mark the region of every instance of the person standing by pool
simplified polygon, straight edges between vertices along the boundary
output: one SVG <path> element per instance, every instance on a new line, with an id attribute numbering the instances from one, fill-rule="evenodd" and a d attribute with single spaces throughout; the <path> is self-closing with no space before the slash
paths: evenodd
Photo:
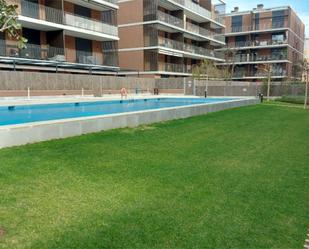
<path id="1" fill-rule="evenodd" d="M 122 100 L 124 96 L 126 99 L 128 94 L 127 92 L 127 89 L 123 87 L 123 89 L 122 87 L 120 91 L 121 97 Z"/>

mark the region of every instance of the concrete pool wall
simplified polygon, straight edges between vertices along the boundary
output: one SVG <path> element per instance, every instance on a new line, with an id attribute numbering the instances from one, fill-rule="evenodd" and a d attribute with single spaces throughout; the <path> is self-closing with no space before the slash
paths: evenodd
<path id="1" fill-rule="evenodd" d="M 233 100 L 220 103 L 211 103 L 177 107 L 165 108 L 152 110 L 106 115 L 68 119 L 39 122 L 30 123 L 15 125 L 0 126 L 0 148 L 23 145 L 37 142 L 70 137 L 90 133 L 113 129 L 129 127 L 135 127 L 142 125 L 165 121 L 190 117 L 243 106 L 252 105 L 259 103 L 259 100 L 255 98 L 249 98 L 247 99 Z"/>

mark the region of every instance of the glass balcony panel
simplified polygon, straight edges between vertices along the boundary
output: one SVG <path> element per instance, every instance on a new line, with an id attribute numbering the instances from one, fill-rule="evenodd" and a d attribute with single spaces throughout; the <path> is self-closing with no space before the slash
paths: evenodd
<path id="1" fill-rule="evenodd" d="M 92 19 L 65 12 L 59 9 L 53 8 L 35 3 L 30 2 L 23 0 L 15 0 L 15 2 L 21 4 L 21 15 L 37 19 L 43 20 L 54 23 L 62 24 L 70 26 L 88 30 L 110 35 L 118 36 L 118 27 Z"/>

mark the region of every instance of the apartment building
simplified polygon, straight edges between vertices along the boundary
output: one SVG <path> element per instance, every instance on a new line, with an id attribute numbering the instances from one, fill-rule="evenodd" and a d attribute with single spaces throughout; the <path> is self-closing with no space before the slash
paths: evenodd
<path id="1" fill-rule="evenodd" d="M 0 69 L 13 70 L 56 71 L 83 73 L 98 73 L 102 74 L 110 72 L 118 71 L 118 42 L 117 13 L 118 9 L 117 0 L 6 0 L 10 4 L 14 4 L 18 6 L 19 21 L 22 25 L 22 36 L 28 40 L 25 49 L 20 49 L 16 41 L 4 34 L 0 33 Z"/>
<path id="2" fill-rule="evenodd" d="M 271 76 L 273 80 L 281 80 L 285 78 L 295 78 L 293 66 L 303 59 L 304 45 L 304 34 L 305 26 L 293 9 L 287 6 L 274 8 L 266 8 L 261 4 L 252 10 L 240 12 L 237 6 L 232 12 L 225 15 L 225 20 L 226 28 L 225 32 L 226 40 L 226 47 L 218 50 L 225 52 L 226 58 L 226 62 L 220 65 L 229 66 L 234 69 L 233 79 L 238 80 L 247 80 L 258 81 L 268 77 L 269 67 L 271 70 Z"/>
<path id="3" fill-rule="evenodd" d="M 120 42 L 119 43 L 119 64 L 123 75 L 143 75 L 143 77 L 167 77 L 188 76 L 192 75 L 192 68 L 203 60 L 207 59 L 219 62 L 224 62 L 223 53 L 213 51 L 225 45 L 223 33 L 224 27 L 224 20 L 222 16 L 225 12 L 225 5 L 224 1 L 202 0 L 118 0 L 119 8 L 118 17 Z"/>

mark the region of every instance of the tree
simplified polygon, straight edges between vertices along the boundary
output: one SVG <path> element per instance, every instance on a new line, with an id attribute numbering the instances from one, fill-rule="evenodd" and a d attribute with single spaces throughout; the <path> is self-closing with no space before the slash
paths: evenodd
<path id="1" fill-rule="evenodd" d="M 231 80 L 233 78 L 235 69 L 236 55 L 236 50 L 228 48 L 224 51 L 224 54 L 225 60 L 228 64 L 225 66 L 224 66 L 222 70 L 225 79 Z"/>
<path id="2" fill-rule="evenodd" d="M 216 66 L 213 61 L 206 59 L 199 64 L 200 65 L 195 65 L 193 68 L 192 72 L 193 78 L 197 79 L 201 79 L 206 77 L 209 78 L 222 78 L 222 71 L 216 67 Z"/>
<path id="3" fill-rule="evenodd" d="M 308 62 L 305 58 L 305 60 L 298 63 L 297 66 L 299 71 L 304 75 L 305 75 L 305 81 L 306 79 L 305 88 L 305 94 L 304 105 L 304 109 L 306 109 L 308 104 L 308 93 L 309 71 L 309 60 Z"/>
<path id="4" fill-rule="evenodd" d="M 17 5 L 7 4 L 5 0 L 0 0 L 0 32 L 4 33 L 5 31 L 12 38 L 18 40 L 19 44 L 19 47 L 25 47 L 25 43 L 28 42 L 26 41 L 28 40 L 21 36 L 21 26 L 17 19 L 18 19 L 17 9 L 18 7 Z"/>
<path id="5" fill-rule="evenodd" d="M 270 64 L 261 64 L 259 68 L 258 66 L 258 69 L 264 71 L 267 75 L 267 101 L 270 101 L 270 89 L 271 83 L 272 69 L 272 65 Z"/>

